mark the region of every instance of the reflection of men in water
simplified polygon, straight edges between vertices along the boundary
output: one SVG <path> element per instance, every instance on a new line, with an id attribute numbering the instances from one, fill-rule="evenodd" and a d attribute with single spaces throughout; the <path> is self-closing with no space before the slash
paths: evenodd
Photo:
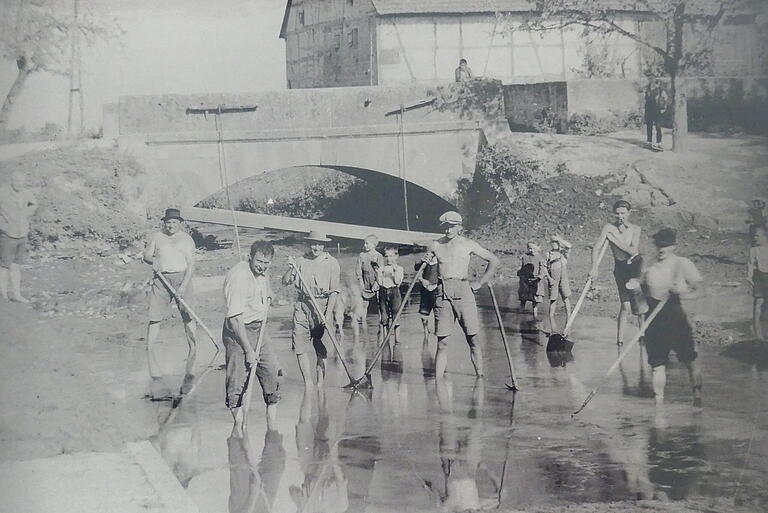
<path id="1" fill-rule="evenodd" d="M 249 383 L 251 366 L 256 365 L 255 373 L 260 383 L 265 404 L 268 425 L 273 425 L 276 421 L 276 407 L 280 399 L 279 382 L 281 373 L 280 364 L 269 337 L 264 335 L 259 355 L 254 352 L 261 330 L 265 329 L 266 316 L 272 293 L 267 272 L 271 265 L 275 250 L 270 242 L 258 241 L 251 245 L 249 261 L 237 263 L 226 275 L 223 288 L 227 309 L 222 335 L 226 353 L 226 404 L 232 413 L 236 429 L 243 429 L 247 420 L 250 395 L 245 392 L 254 383 Z"/>
<path id="2" fill-rule="evenodd" d="M 304 476 L 301 486 L 291 485 L 290 494 L 299 511 L 310 511 L 328 513 L 342 513 L 348 509 L 348 483 L 338 459 L 337 446 L 341 432 L 336 432 L 338 427 L 327 412 L 325 390 L 305 387 L 296 428 L 296 442 L 299 460 Z M 311 419 L 312 401 L 315 395 L 319 404 L 316 425 L 312 425 Z"/>
<path id="3" fill-rule="evenodd" d="M 686 366 L 693 392 L 694 404 L 701 405 L 701 375 L 691 327 L 681 303 L 680 295 L 688 291 L 694 292 L 700 288 L 703 279 L 694 264 L 689 259 L 675 255 L 676 243 L 676 232 L 670 228 L 664 228 L 652 236 L 658 251 L 656 259 L 644 273 L 644 290 L 649 308 L 648 316 L 665 297 L 669 297 L 668 301 L 648 327 L 645 334 L 648 362 L 653 369 L 653 387 L 657 403 L 663 403 L 666 380 L 666 365 L 669 361 L 669 352 L 674 349 L 679 361 Z"/>
<path id="4" fill-rule="evenodd" d="M 195 245 L 192 239 L 182 228 L 183 219 L 178 209 L 170 208 L 165 211 L 162 230 L 150 236 L 143 255 L 144 262 L 152 265 L 154 273 L 161 273 L 180 297 L 184 297 L 186 303 L 190 304 L 188 296 L 191 291 L 191 281 L 194 269 L 194 255 Z M 149 319 L 147 335 L 147 345 L 150 375 L 154 377 L 157 375 L 152 365 L 153 361 L 152 348 L 159 334 L 161 321 L 167 316 L 172 302 L 176 302 L 183 321 L 189 347 L 190 356 L 197 349 L 195 336 L 196 324 L 190 315 L 159 279 L 155 276 L 152 282 L 150 294 Z"/>
<path id="5" fill-rule="evenodd" d="M 470 349 L 471 360 L 477 376 L 483 376 L 482 350 L 477 340 L 479 329 L 479 319 L 474 294 L 485 283 L 489 280 L 499 263 L 498 258 L 492 253 L 473 241 L 460 235 L 463 221 L 460 213 L 449 211 L 440 216 L 440 222 L 445 235 L 433 243 L 424 257 L 424 261 L 429 263 L 435 255 L 438 262 L 438 292 L 434 309 L 437 340 L 437 348 L 435 360 L 435 377 L 441 380 L 447 366 L 447 338 L 452 334 L 457 320 L 463 331 Z M 486 261 L 487 265 L 484 273 L 479 280 L 468 281 L 470 259 L 473 254 Z"/>
<path id="6" fill-rule="evenodd" d="M 590 275 L 594 281 L 597 277 L 599 263 L 598 259 L 600 251 L 604 243 L 609 243 L 614 259 L 614 276 L 618 287 L 620 302 L 620 308 L 617 321 L 617 345 L 624 343 L 622 338 L 628 314 L 631 310 L 630 297 L 630 292 L 626 287 L 628 281 L 633 278 L 639 278 L 642 265 L 642 261 L 639 252 L 641 229 L 638 225 L 629 222 L 630 211 L 631 207 L 628 201 L 618 199 L 613 206 L 613 211 L 615 215 L 615 222 L 605 224 L 598 238 L 593 247 L 591 259 L 592 263 Z"/>
<path id="7" fill-rule="evenodd" d="M 444 480 L 442 491 L 433 490 L 438 496 L 444 511 L 457 512 L 491 509 L 499 506 L 498 487 L 485 466 L 481 464 L 482 438 L 483 425 L 480 419 L 484 401 L 484 388 L 482 380 L 476 380 L 472 393 L 472 402 L 467 424 L 459 426 L 460 419 L 454 416 L 452 401 L 452 390 L 444 380 L 438 380 L 435 385 L 441 411 L 439 427 L 439 448 Z M 487 497 L 482 497 L 483 492 L 493 490 Z"/>
<path id="8" fill-rule="evenodd" d="M 250 441 L 248 431 L 242 432 L 233 431 L 227 441 L 229 459 L 230 479 L 229 513 L 254 513 L 258 512 L 271 513 L 279 485 L 285 466 L 285 453 L 282 436 L 279 432 L 268 427 L 265 436 L 264 447 L 258 465 Z"/>

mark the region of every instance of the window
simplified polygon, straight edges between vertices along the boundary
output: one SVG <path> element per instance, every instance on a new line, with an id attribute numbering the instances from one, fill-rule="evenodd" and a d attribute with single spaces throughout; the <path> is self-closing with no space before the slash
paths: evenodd
<path id="1" fill-rule="evenodd" d="M 298 21 L 299 25 L 304 26 L 305 22 L 305 14 L 303 10 L 298 12 Z"/>
<path id="2" fill-rule="evenodd" d="M 359 29 L 355 28 L 350 31 L 349 36 L 348 43 L 351 48 L 357 48 L 358 46 L 358 30 Z"/>

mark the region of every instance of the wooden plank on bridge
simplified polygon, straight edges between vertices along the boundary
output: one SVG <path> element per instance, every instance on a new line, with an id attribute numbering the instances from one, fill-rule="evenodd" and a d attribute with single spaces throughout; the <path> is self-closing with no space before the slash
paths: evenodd
<path id="1" fill-rule="evenodd" d="M 331 222 L 243 212 L 236 211 L 238 227 L 277 230 L 301 233 L 307 233 L 312 230 L 318 230 L 332 237 L 363 240 L 367 235 L 373 234 L 377 236 L 381 242 L 386 242 L 407 245 L 418 245 L 425 246 L 430 242 L 442 236 L 438 233 L 411 231 L 373 227 Z M 232 211 L 221 209 L 207 209 L 195 207 L 183 207 L 181 213 L 183 218 L 190 221 L 233 226 Z"/>

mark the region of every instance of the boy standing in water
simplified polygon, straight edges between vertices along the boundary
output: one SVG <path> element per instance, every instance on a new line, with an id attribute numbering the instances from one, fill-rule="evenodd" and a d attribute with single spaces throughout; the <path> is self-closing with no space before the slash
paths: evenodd
<path id="1" fill-rule="evenodd" d="M 356 265 L 355 272 L 361 291 L 363 302 L 363 311 L 366 315 L 368 311 L 369 302 L 377 296 L 379 286 L 376 280 L 376 271 L 375 267 L 383 267 L 384 263 L 384 256 L 376 250 L 379 241 L 375 235 L 368 235 L 364 241 L 364 250 L 359 254 Z M 362 322 L 363 328 L 363 332 L 367 330 L 365 316 L 363 316 Z"/>
<path id="2" fill-rule="evenodd" d="M 645 334 L 645 341 L 648 363 L 653 369 L 653 387 L 657 405 L 663 404 L 666 379 L 666 365 L 669 361 L 669 352 L 674 349 L 679 361 L 685 365 L 688 371 L 695 406 L 701 406 L 701 391 L 702 381 L 691 327 L 681 303 L 680 296 L 688 292 L 695 292 L 701 288 L 703 278 L 691 260 L 675 254 L 676 244 L 676 231 L 670 228 L 664 228 L 652 236 L 657 250 L 656 260 L 648 267 L 643 276 L 644 290 L 649 308 L 647 318 L 663 299 L 669 297 L 667 302 L 647 328 Z"/>
<path id="3" fill-rule="evenodd" d="M 400 285 L 404 278 L 404 270 L 402 266 L 398 265 L 398 249 L 389 245 L 384 251 L 385 264 L 381 267 L 377 267 L 377 282 L 379 286 L 379 300 L 380 322 L 382 331 L 395 329 L 395 342 L 397 342 L 399 328 L 399 324 L 393 324 L 395 316 L 401 305 L 401 300 Z"/>
<path id="4" fill-rule="evenodd" d="M 557 235 L 552 237 L 551 242 L 551 248 L 546 257 L 546 264 L 548 288 L 550 303 L 549 313 L 550 327 L 552 332 L 557 332 L 557 324 L 555 318 L 556 310 L 556 306 L 558 298 L 562 298 L 565 306 L 566 319 L 570 318 L 571 308 L 570 299 L 571 291 L 567 269 L 567 253 L 572 245 Z"/>
<path id="5" fill-rule="evenodd" d="M 532 306 L 532 312 L 535 319 L 538 319 L 538 306 L 541 302 L 543 298 L 544 286 L 544 279 L 546 276 L 546 269 L 545 264 L 540 254 L 540 248 L 534 241 L 528 241 L 526 253 L 521 258 L 521 266 L 517 273 L 519 277 L 518 297 L 520 304 L 520 310 L 525 312 L 525 306 L 527 302 L 531 302 Z"/>

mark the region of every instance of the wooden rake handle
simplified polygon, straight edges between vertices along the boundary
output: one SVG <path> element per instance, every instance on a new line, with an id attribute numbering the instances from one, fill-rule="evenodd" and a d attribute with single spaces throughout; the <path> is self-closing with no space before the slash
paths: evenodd
<path id="1" fill-rule="evenodd" d="M 216 347 L 217 353 L 221 351 L 221 347 L 217 342 L 212 333 L 201 319 L 184 300 L 170 283 L 163 275 L 161 272 L 155 271 L 154 273 L 157 277 L 176 299 L 190 315 L 202 328 Z"/>
<path id="2" fill-rule="evenodd" d="M 563 333 L 563 337 L 567 338 L 570 333 L 573 322 L 585 299 L 586 295 L 592 284 L 592 278 L 590 275 L 587 279 L 583 289 L 566 323 Z M 597 266 L 599 266 L 608 248 L 608 243 L 606 240 L 602 246 L 598 257 Z"/>
<path id="3" fill-rule="evenodd" d="M 617 369 L 625 357 L 638 342 L 645 332 L 648 327 L 668 301 L 670 296 L 668 296 L 659 303 L 643 322 L 639 330 L 629 343 L 625 347 L 611 367 L 608 370 L 603 378 L 593 390 L 588 395 L 579 409 L 575 411 L 572 415 L 573 416 L 581 412 L 595 395 L 598 391 L 605 383 L 613 372 Z"/>
<path id="4" fill-rule="evenodd" d="M 513 364 L 503 323 L 500 311 L 493 287 L 490 282 L 487 285 L 490 293 L 495 313 L 499 327 L 502 340 L 509 368 L 512 381 L 512 386 L 517 390 L 517 380 Z"/>

